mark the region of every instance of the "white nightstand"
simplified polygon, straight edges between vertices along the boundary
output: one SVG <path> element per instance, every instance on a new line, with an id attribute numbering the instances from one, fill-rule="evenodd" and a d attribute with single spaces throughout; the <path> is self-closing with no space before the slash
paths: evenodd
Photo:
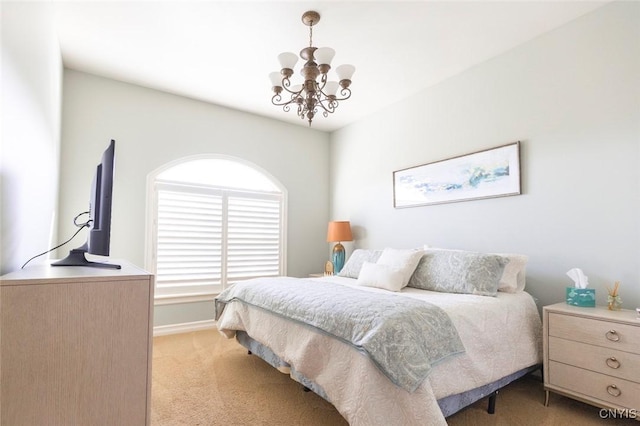
<path id="1" fill-rule="evenodd" d="M 544 387 L 546 392 L 545 407 L 549 402 L 549 390 L 605 409 L 622 410 L 632 416 L 640 416 L 640 323 L 634 310 L 609 311 L 604 305 L 593 308 L 576 307 L 561 303 L 543 307 Z"/>

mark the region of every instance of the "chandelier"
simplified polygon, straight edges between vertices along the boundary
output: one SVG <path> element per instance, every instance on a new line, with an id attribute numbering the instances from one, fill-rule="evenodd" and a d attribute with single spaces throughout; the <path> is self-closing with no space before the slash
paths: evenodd
<path id="1" fill-rule="evenodd" d="M 329 47 L 313 48 L 312 35 L 312 28 L 320 19 L 320 13 L 313 11 L 307 11 L 302 16 L 302 22 L 309 27 L 309 46 L 302 49 L 299 56 L 306 61 L 300 72 L 304 80 L 302 84 L 292 85 L 291 78 L 293 74 L 293 69 L 298 60 L 298 55 L 287 51 L 277 56 L 281 66 L 280 72 L 272 72 L 269 76 L 271 80 L 273 93 L 272 103 L 277 106 L 282 106 L 285 112 L 290 111 L 292 105 L 297 108 L 297 114 L 302 119 L 307 119 L 310 127 L 315 116 L 320 110 L 325 118 L 338 107 L 338 102 L 348 99 L 351 95 L 350 85 L 352 76 L 355 71 L 355 66 L 346 64 L 338 66 L 335 70 L 339 81 L 328 80 L 328 73 L 331 68 L 330 64 L 335 54 L 335 50 Z M 285 101 L 281 95 L 285 95 Z M 337 94 L 340 87 L 339 97 Z"/>

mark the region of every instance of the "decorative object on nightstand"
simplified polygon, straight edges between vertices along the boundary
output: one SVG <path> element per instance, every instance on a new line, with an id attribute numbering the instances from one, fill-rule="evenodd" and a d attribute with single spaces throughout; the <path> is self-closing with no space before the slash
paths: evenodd
<path id="1" fill-rule="evenodd" d="M 328 224 L 327 242 L 337 242 L 333 249 L 332 258 L 333 267 L 334 267 L 333 273 L 338 275 L 345 263 L 345 250 L 341 242 L 352 241 L 353 239 L 349 221 L 333 221 Z"/>
<path id="2" fill-rule="evenodd" d="M 619 294 L 619 285 L 620 283 L 616 281 L 612 290 L 608 285 L 607 287 L 608 295 L 607 297 L 608 307 L 609 310 L 620 310 L 622 305 L 622 300 Z"/>
<path id="3" fill-rule="evenodd" d="M 640 408 L 640 323 L 636 319 L 635 311 L 623 309 L 614 312 L 603 306 L 597 306 L 592 309 L 583 309 L 563 303 L 543 307 L 544 388 L 546 392 L 545 407 L 549 402 L 549 392 L 552 391 L 605 409 L 614 410 L 621 415 L 625 413 L 633 417 Z"/>
<path id="4" fill-rule="evenodd" d="M 330 276 L 334 275 L 334 266 L 332 262 L 331 261 L 327 261 L 325 264 L 324 273 L 325 276 Z"/>

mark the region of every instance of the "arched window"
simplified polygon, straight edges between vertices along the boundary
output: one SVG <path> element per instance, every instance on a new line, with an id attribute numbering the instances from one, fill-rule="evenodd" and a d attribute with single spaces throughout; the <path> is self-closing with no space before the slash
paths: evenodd
<path id="1" fill-rule="evenodd" d="M 203 299 L 220 292 L 231 283 L 261 276 L 285 275 L 285 225 L 286 191 L 275 179 L 254 165 L 236 158 L 216 156 L 183 159 L 165 166 L 154 172 L 149 176 L 150 214 L 148 232 L 147 268 L 156 274 L 156 299 Z"/>

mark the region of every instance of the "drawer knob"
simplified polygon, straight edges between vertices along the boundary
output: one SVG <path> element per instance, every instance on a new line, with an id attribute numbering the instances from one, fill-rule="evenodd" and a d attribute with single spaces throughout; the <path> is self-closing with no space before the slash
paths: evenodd
<path id="1" fill-rule="evenodd" d="M 609 330 L 605 335 L 608 340 L 616 342 L 620 340 L 620 338 L 616 331 L 614 330 Z"/>
<path id="2" fill-rule="evenodd" d="M 618 361 L 615 357 L 611 357 L 606 360 L 606 362 L 607 366 L 614 369 L 618 369 L 621 365 L 620 361 Z"/>
<path id="3" fill-rule="evenodd" d="M 617 388 L 617 386 L 613 384 L 614 385 L 611 385 L 607 386 L 607 392 L 611 395 L 615 397 L 617 397 L 621 395 L 621 390 Z"/>

